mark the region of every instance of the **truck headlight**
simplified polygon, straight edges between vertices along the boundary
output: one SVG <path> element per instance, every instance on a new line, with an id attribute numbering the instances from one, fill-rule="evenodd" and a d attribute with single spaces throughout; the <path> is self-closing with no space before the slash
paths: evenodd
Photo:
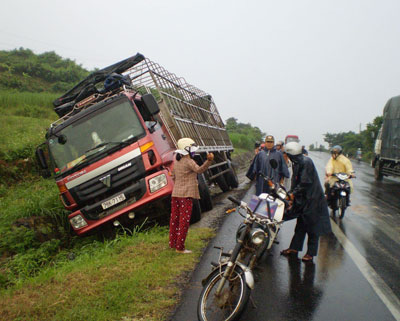
<path id="1" fill-rule="evenodd" d="M 162 175 L 159 175 L 150 179 L 149 182 L 149 186 L 151 194 L 152 193 L 158 190 L 167 185 L 167 179 L 165 174 L 160 174 Z"/>
<path id="2" fill-rule="evenodd" d="M 87 223 L 81 215 L 77 215 L 70 219 L 70 222 L 73 228 L 75 229 L 79 229 L 84 227 L 88 225 Z"/>
<path id="3" fill-rule="evenodd" d="M 265 233 L 262 229 L 256 228 L 258 229 L 253 229 L 251 232 L 251 240 L 253 244 L 258 245 L 259 245 L 264 241 L 265 237 Z"/>

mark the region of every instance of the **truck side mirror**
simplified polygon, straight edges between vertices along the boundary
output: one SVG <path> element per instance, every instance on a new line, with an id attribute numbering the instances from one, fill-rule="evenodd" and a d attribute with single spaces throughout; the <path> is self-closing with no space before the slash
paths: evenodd
<path id="1" fill-rule="evenodd" d="M 46 158 L 44 152 L 42 148 L 38 147 L 35 152 L 36 160 L 41 170 L 41 175 L 42 177 L 47 178 L 51 176 L 51 173 L 47 163 Z"/>
<path id="2" fill-rule="evenodd" d="M 159 113 L 160 111 L 159 107 L 157 102 L 152 94 L 146 94 L 142 96 L 142 100 L 145 106 L 151 115 L 155 115 Z"/>

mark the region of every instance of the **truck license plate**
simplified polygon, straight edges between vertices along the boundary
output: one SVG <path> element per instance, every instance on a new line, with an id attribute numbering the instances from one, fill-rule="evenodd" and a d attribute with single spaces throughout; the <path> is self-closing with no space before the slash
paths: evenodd
<path id="1" fill-rule="evenodd" d="M 101 204 L 104 210 L 117 204 L 125 200 L 126 198 L 124 194 L 123 193 L 119 195 L 118 195 L 115 197 L 106 201 Z"/>

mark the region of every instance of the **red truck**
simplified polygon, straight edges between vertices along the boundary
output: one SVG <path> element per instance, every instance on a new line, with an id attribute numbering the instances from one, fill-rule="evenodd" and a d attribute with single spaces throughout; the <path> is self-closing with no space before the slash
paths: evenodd
<path id="1" fill-rule="evenodd" d="M 290 142 L 298 142 L 300 141 L 298 136 L 296 135 L 287 135 L 285 138 L 285 144 L 289 143 Z"/>
<path id="2" fill-rule="evenodd" d="M 215 156 L 213 165 L 203 174 L 198 177 L 201 200 L 195 203 L 192 215 L 195 221 L 200 219 L 200 212 L 213 208 L 208 185 L 215 181 L 224 192 L 239 185 L 230 157 L 233 147 L 212 97 L 138 53 L 134 56 L 93 73 L 65 94 L 53 102 L 56 112 L 61 118 L 51 124 L 46 133 L 46 141 L 36 148 L 36 157 L 43 177 L 53 176 L 59 189 L 60 198 L 66 209 L 70 211 L 69 220 L 76 233 L 81 235 L 101 226 L 113 224 L 117 226 L 127 222 L 137 224 L 144 220 L 168 215 L 173 184 L 170 174 L 177 140 L 183 137 L 191 137 L 200 148 L 194 160 L 200 165 L 206 160 L 206 152 L 213 152 Z"/>

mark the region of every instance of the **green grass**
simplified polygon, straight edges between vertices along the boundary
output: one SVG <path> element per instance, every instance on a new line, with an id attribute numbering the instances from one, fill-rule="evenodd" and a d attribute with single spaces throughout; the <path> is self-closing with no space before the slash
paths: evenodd
<path id="1" fill-rule="evenodd" d="M 0 90 L 0 110 L 2 115 L 12 115 L 29 117 L 53 119 L 57 116 L 53 109 L 52 101 L 61 95 L 57 94 L 49 93 L 38 93 L 24 92 L 10 91 Z"/>
<path id="2" fill-rule="evenodd" d="M 243 155 L 250 152 L 249 151 L 249 150 L 241 148 L 236 148 L 235 146 L 234 151 L 231 155 L 233 158 Z"/>
<path id="3" fill-rule="evenodd" d="M 44 141 L 45 129 L 50 125 L 50 120 L 46 119 L 17 116 L 8 116 L 0 115 L 0 137 L 2 138 L 0 141 L 0 159 L 9 162 L 23 159 L 34 156 L 32 155 L 37 145 Z"/>
<path id="4" fill-rule="evenodd" d="M 68 260 L 66 253 L 60 253 L 60 259 L 57 264 L 44 270 L 38 275 L 0 293 L 0 314 L 4 320 L 166 320 L 178 301 L 181 287 L 185 282 L 181 277 L 186 273 L 192 271 L 208 239 L 215 233 L 209 229 L 190 229 L 186 244 L 195 253 L 188 255 L 179 254 L 168 248 L 168 229 L 157 227 L 145 232 L 135 233 L 131 236 L 125 235 L 104 243 L 94 242 L 81 247 L 73 261 Z"/>

